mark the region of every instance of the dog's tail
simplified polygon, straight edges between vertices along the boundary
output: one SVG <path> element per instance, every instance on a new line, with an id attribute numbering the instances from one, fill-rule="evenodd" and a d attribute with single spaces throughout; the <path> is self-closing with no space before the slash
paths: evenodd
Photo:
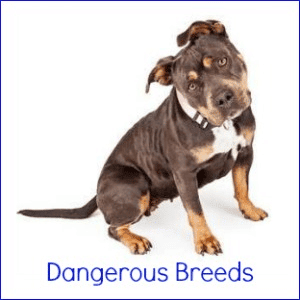
<path id="1" fill-rule="evenodd" d="M 81 219 L 89 217 L 93 212 L 97 209 L 96 196 L 90 200 L 87 204 L 80 208 L 70 209 L 61 209 L 39 210 L 22 210 L 17 213 L 27 216 L 34 217 L 38 217 L 59 218 L 80 219 Z"/>

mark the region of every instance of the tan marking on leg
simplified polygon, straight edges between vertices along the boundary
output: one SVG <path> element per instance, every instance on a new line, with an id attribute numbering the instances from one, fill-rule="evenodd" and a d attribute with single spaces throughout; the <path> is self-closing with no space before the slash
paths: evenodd
<path id="1" fill-rule="evenodd" d="M 252 143 L 254 136 L 254 128 L 249 128 L 250 127 L 246 128 L 242 128 L 241 131 L 241 132 L 243 136 L 247 142 L 248 146 L 249 145 Z"/>
<path id="2" fill-rule="evenodd" d="M 248 187 L 246 179 L 247 177 L 246 171 L 246 167 L 236 166 L 232 169 L 233 181 L 234 181 L 235 197 L 237 198 L 239 202 L 247 202 L 248 200 Z"/>
<path id="3" fill-rule="evenodd" d="M 220 244 L 217 239 L 213 236 L 207 224 L 203 214 L 197 214 L 190 210 L 188 212 L 189 223 L 193 230 L 194 240 L 196 252 L 203 255 L 205 252 L 211 254 L 217 254 L 222 252 L 220 245 Z"/>
<path id="4" fill-rule="evenodd" d="M 191 149 L 191 152 L 192 154 L 195 158 L 197 163 L 202 163 L 208 160 L 211 156 L 213 152 L 213 148 L 212 145 L 208 145 L 210 146 L 207 146 L 199 148 L 195 148 Z"/>
<path id="5" fill-rule="evenodd" d="M 145 193 L 147 194 L 141 196 L 139 204 L 140 204 L 140 209 L 142 213 L 142 214 L 148 209 L 150 200 L 149 192 Z"/>
<path id="6" fill-rule="evenodd" d="M 254 221 L 262 220 L 268 216 L 266 212 L 259 208 L 255 207 L 251 201 L 250 200 L 248 195 L 247 172 L 247 167 L 245 166 L 236 166 L 232 169 L 232 173 L 235 193 L 235 198 L 237 199 L 239 206 L 239 208 L 245 217 L 250 219 Z"/>
<path id="7" fill-rule="evenodd" d="M 206 238 L 207 237 L 211 236 L 211 232 L 207 225 L 206 221 L 203 214 L 197 214 L 190 210 L 188 213 L 189 223 L 192 228 L 195 235 L 200 235 Z"/>
<path id="8" fill-rule="evenodd" d="M 122 243 L 129 248 L 132 254 L 144 254 L 148 252 L 152 246 L 150 242 L 150 241 L 145 238 L 135 234 L 130 231 L 129 228 L 130 224 L 128 224 L 116 228 L 116 231 L 119 238 Z"/>
<path id="9" fill-rule="evenodd" d="M 188 74 L 188 79 L 191 80 L 196 80 L 198 77 L 198 75 L 196 71 L 190 71 Z"/>
<path id="10" fill-rule="evenodd" d="M 206 57 L 203 59 L 203 63 L 204 67 L 209 68 L 211 67 L 213 61 L 212 57 Z"/>

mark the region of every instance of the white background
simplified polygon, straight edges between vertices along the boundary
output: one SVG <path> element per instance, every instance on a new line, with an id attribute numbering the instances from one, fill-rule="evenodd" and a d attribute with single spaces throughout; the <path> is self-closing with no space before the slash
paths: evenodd
<path id="1" fill-rule="evenodd" d="M 58 3 L 6 2 L 2 5 L 2 116 L 2 198 L 2 298 L 247 298 L 298 298 L 298 210 L 298 109 L 299 101 L 298 86 L 298 42 L 298 2 L 162 2 L 140 3 L 64 2 Z M 217 19 L 224 23 L 231 40 L 244 56 L 249 70 L 249 84 L 253 97 L 253 109 L 257 122 L 257 131 L 254 144 L 255 156 L 250 178 L 250 195 L 254 203 L 268 212 L 270 217 L 262 222 L 252 222 L 243 218 L 233 197 L 231 175 L 200 190 L 200 195 L 209 226 L 222 245 L 224 254 L 219 256 L 200 256 L 195 253 L 191 231 L 180 199 L 163 203 L 153 216 L 144 219 L 133 227 L 135 232 L 149 238 L 154 246 L 150 254 L 143 256 L 133 256 L 123 245 L 108 237 L 106 224 L 100 211 L 85 220 L 34 219 L 15 214 L 18 210 L 26 208 L 80 207 L 95 195 L 97 180 L 105 160 L 124 133 L 143 116 L 157 107 L 169 93 L 170 88 L 152 84 L 149 96 L 144 93 L 147 76 L 159 58 L 178 53 L 176 37 L 195 20 Z M 135 283 L 129 280 L 113 283 L 105 282 L 101 287 L 94 287 L 91 281 L 67 283 L 61 280 L 54 282 L 47 282 L 47 263 L 53 261 L 64 267 L 147 267 L 168 267 L 169 282 Z M 204 283 L 198 275 L 193 282 L 175 282 L 174 269 L 177 261 L 184 261 L 191 267 L 232 268 L 241 260 L 243 267 L 252 267 L 254 279 L 251 283 L 228 281 Z"/>

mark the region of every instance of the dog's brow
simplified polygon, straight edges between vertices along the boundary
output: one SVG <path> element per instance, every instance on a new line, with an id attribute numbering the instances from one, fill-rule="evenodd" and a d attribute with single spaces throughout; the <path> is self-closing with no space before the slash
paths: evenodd
<path id="1" fill-rule="evenodd" d="M 211 57 L 205 57 L 203 60 L 203 65 L 207 68 L 211 67 L 213 60 L 213 58 Z"/>
<path id="2" fill-rule="evenodd" d="M 198 78 L 198 73 L 196 71 L 192 70 L 188 73 L 188 79 L 190 80 L 194 80 Z"/>
<path id="3" fill-rule="evenodd" d="M 195 60 L 200 62 L 202 58 L 202 54 L 199 52 L 200 51 L 196 49 L 195 46 L 191 46 L 193 47 L 187 47 L 185 53 L 188 55 L 192 56 Z"/>

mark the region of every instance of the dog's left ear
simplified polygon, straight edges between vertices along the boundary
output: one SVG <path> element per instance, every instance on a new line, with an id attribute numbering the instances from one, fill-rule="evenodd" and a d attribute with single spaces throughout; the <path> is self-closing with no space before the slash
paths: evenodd
<path id="1" fill-rule="evenodd" d="M 228 37 L 224 26 L 221 22 L 214 20 L 208 20 L 206 21 L 199 21 L 195 22 L 185 31 L 179 35 L 177 37 L 177 42 L 178 46 L 183 46 L 189 41 L 193 42 L 196 39 L 201 35 L 217 35 L 221 36 Z"/>
<path id="2" fill-rule="evenodd" d="M 172 82 L 171 73 L 172 65 L 174 60 L 174 56 L 169 56 L 159 60 L 154 68 L 149 75 L 148 80 L 146 87 L 146 93 L 148 93 L 150 88 L 150 84 L 153 82 L 158 82 L 163 85 L 170 85 Z"/>

